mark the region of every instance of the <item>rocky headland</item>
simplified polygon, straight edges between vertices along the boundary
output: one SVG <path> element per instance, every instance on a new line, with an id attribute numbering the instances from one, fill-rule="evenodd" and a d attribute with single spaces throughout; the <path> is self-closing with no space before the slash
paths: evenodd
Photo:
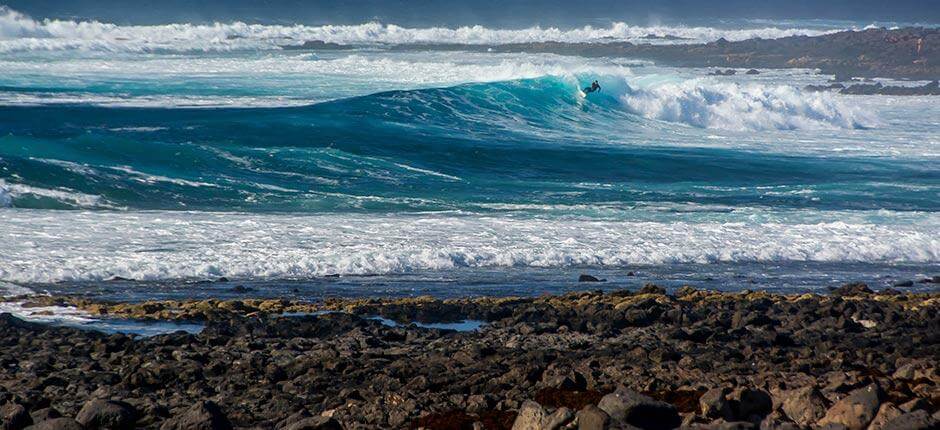
<path id="1" fill-rule="evenodd" d="M 206 327 L 198 334 L 176 333 L 144 338 L 26 322 L 7 314 L 0 315 L 0 429 L 222 429 L 235 428 L 314 429 L 361 428 L 496 429 L 603 429 L 738 428 L 936 429 L 940 418 L 940 293 L 875 292 L 858 283 L 825 294 L 779 295 L 760 292 L 720 293 L 683 288 L 672 294 L 652 284 L 638 291 L 588 292 L 530 298 L 402 299 L 340 299 L 312 302 L 261 299 L 111 303 L 67 297 L 19 297 L 34 306 L 69 305 L 102 317 L 202 321 Z M 422 328 L 408 322 L 447 322 L 469 319 L 487 322 L 481 329 L 467 332 Z M 379 316 L 402 323 L 394 327 L 373 319 Z"/>

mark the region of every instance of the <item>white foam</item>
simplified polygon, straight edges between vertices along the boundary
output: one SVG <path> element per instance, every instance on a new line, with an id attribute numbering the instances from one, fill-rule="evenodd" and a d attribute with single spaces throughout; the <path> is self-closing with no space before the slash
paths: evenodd
<path id="1" fill-rule="evenodd" d="M 471 267 L 558 267 L 576 265 L 617 266 L 676 263 L 817 261 L 822 262 L 902 262 L 937 263 L 940 259 L 940 214 L 823 212 L 807 217 L 803 211 L 748 217 L 692 213 L 670 214 L 661 221 L 610 221 L 579 219 L 526 219 L 503 216 L 410 215 L 285 215 L 158 212 L 128 212 L 5 210 L 0 211 L 0 243 L 4 243 L 4 258 L 0 260 L 0 280 L 19 283 L 109 279 L 115 276 L 143 280 L 225 277 L 264 278 L 300 278 L 333 274 L 383 274 Z"/>
<path id="2" fill-rule="evenodd" d="M 0 207 L 9 207 L 14 205 L 17 198 L 33 197 L 36 198 L 47 198 L 64 204 L 81 208 L 116 208 L 101 196 L 82 193 L 65 188 L 53 189 L 38 187 L 15 183 L 8 183 L 4 180 L 0 178 Z"/>
<path id="3" fill-rule="evenodd" d="M 35 293 L 30 289 L 16 284 L 5 282 L 0 281 L 0 297 L 9 297 L 29 295 Z"/>
<path id="4" fill-rule="evenodd" d="M 216 184 L 204 182 L 188 180 L 179 178 L 173 178 L 160 175 L 150 174 L 135 170 L 128 166 L 110 166 L 109 169 L 116 170 L 131 175 L 134 180 L 146 184 L 152 184 L 158 182 L 168 183 L 181 186 L 196 187 L 217 187 Z"/>
<path id="5" fill-rule="evenodd" d="M 805 92 L 791 86 L 716 82 L 706 79 L 693 79 L 678 83 L 667 83 L 627 92 L 621 99 L 628 109 L 647 118 L 682 123 L 702 128 L 747 131 L 751 130 L 840 129 L 868 128 L 877 125 L 876 120 L 864 111 L 852 107 L 842 102 L 839 96 L 827 93 Z"/>
<path id="6" fill-rule="evenodd" d="M 275 49 L 284 44 L 299 44 L 311 40 L 345 44 L 427 44 L 431 43 L 496 44 L 554 41 L 577 42 L 641 41 L 653 43 L 680 43 L 712 41 L 722 38 L 733 41 L 759 37 L 769 39 L 797 35 L 820 35 L 832 30 L 768 27 L 748 29 L 724 29 L 697 26 L 634 26 L 620 22 L 604 27 L 587 26 L 569 29 L 534 27 L 516 30 L 494 29 L 481 26 L 414 28 L 372 22 L 358 25 L 332 25 L 316 26 L 294 25 L 255 25 L 238 22 L 206 25 L 176 24 L 145 26 L 124 26 L 94 21 L 50 20 L 37 21 L 3 6 L 0 10 L 0 52 L 52 50 L 73 50 L 119 52 L 190 51 L 220 51 L 254 49 Z M 660 37 L 673 36 L 683 40 L 648 39 L 649 34 Z"/>

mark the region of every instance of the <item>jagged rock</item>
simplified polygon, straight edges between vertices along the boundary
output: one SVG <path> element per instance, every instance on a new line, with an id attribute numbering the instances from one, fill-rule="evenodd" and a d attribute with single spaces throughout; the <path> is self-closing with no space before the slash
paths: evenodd
<path id="1" fill-rule="evenodd" d="M 731 391 L 727 388 L 714 388 L 705 392 L 699 400 L 700 411 L 701 415 L 711 418 L 733 419 L 733 413 L 730 404 L 726 397 Z"/>
<path id="2" fill-rule="evenodd" d="M 814 387 L 810 386 L 781 393 L 781 409 L 786 415 L 790 419 L 801 426 L 808 427 L 823 417 L 827 411 L 828 403 L 824 396 Z"/>
<path id="3" fill-rule="evenodd" d="M 578 282 L 604 282 L 607 280 L 605 279 L 600 279 L 591 275 L 583 274 L 582 273 L 579 277 Z"/>
<path id="4" fill-rule="evenodd" d="M 883 428 L 893 430 L 935 430 L 940 428 L 940 421 L 933 417 L 923 410 L 913 411 L 889 420 Z"/>
<path id="5" fill-rule="evenodd" d="M 69 418 L 53 418 L 38 423 L 28 427 L 26 427 L 26 430 L 86 430 L 83 426 L 73 419 Z"/>
<path id="6" fill-rule="evenodd" d="M 880 388 L 874 384 L 873 384 L 854 390 L 847 396 L 837 402 L 828 410 L 826 414 L 817 424 L 821 426 L 830 425 L 843 425 L 850 430 L 863 430 L 874 418 L 880 405 Z"/>
<path id="7" fill-rule="evenodd" d="M 577 414 L 578 430 L 605 430 L 610 420 L 608 414 L 596 406 L 590 404 L 581 409 Z"/>
<path id="8" fill-rule="evenodd" d="M 111 400 L 94 399 L 85 403 L 75 418 L 76 421 L 89 430 L 96 429 L 107 429 L 112 430 L 133 429 L 138 418 L 138 413 L 134 407 L 126 402 Z"/>
<path id="9" fill-rule="evenodd" d="M 559 407 L 542 422 L 541 428 L 544 430 L 556 430 L 561 428 L 571 421 L 574 417 L 574 413 L 569 409 L 565 407 Z"/>
<path id="10" fill-rule="evenodd" d="M 665 402 L 657 401 L 620 385 L 616 391 L 603 397 L 597 406 L 608 414 L 613 422 L 619 422 L 635 426 L 645 430 L 668 430 L 679 426 L 681 421 L 675 406 Z"/>
<path id="11" fill-rule="evenodd" d="M 191 407 L 180 415 L 172 418 L 168 420 L 161 426 L 161 430 L 228 430 L 232 429 L 232 425 L 226 416 L 218 406 L 214 402 L 208 401 L 201 401 Z"/>
<path id="12" fill-rule="evenodd" d="M 518 414 L 512 426 L 512 430 L 542 430 L 543 421 L 544 423 L 548 415 L 547 413 L 541 405 L 535 402 L 526 400 L 519 409 Z"/>
<path id="13" fill-rule="evenodd" d="M 33 420 L 25 407 L 15 403 L 7 403 L 0 408 L 0 430 L 20 430 L 28 426 L 33 423 Z"/>
<path id="14" fill-rule="evenodd" d="M 904 412 L 894 405 L 890 403 L 883 403 L 880 407 L 875 417 L 869 425 L 867 430 L 883 430 L 889 421 L 902 415 Z"/>

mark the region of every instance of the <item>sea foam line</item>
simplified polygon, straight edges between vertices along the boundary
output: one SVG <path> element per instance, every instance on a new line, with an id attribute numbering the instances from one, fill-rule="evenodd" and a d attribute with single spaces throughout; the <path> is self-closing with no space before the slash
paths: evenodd
<path id="1" fill-rule="evenodd" d="M 496 29 L 480 26 L 412 28 L 374 22 L 355 25 L 325 25 L 321 26 L 248 24 L 239 22 L 199 25 L 184 23 L 144 26 L 126 26 L 99 22 L 49 19 L 38 21 L 7 7 L 0 7 L 0 52 L 49 50 L 128 51 L 132 52 L 173 51 L 217 51 L 245 49 L 277 49 L 283 44 L 296 44 L 311 40 L 345 44 L 415 44 L 456 43 L 480 45 L 553 41 L 569 42 L 647 41 L 665 43 L 664 38 L 675 38 L 668 43 L 713 41 L 722 38 L 734 41 L 758 37 L 768 39 L 799 35 L 818 35 L 832 31 L 800 28 L 783 28 L 772 26 L 749 29 L 723 29 L 699 26 L 636 26 L 618 22 L 605 27 L 584 26 L 579 28 L 533 27 L 522 29 Z"/>
<path id="2" fill-rule="evenodd" d="M 500 216 L 313 215 L 309 216 L 158 212 L 84 212 L 1 210 L 0 217 L 0 241 L 6 244 L 0 264 L 0 280 L 17 283 L 104 280 L 115 276 L 141 280 L 168 280 L 225 276 L 241 278 L 306 278 L 331 274 L 387 274 L 460 268 L 597 266 L 620 267 L 642 264 L 745 262 L 849 262 L 940 263 L 940 215 L 924 213 L 905 223 L 881 224 L 847 213 L 821 215 L 822 221 L 809 223 L 692 221 L 695 216 L 676 216 L 674 221 L 609 221 L 566 219 L 530 219 Z"/>

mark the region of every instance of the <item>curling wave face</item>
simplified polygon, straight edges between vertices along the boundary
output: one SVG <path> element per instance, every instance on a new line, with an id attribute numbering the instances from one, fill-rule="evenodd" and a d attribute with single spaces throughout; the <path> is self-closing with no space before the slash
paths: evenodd
<path id="1" fill-rule="evenodd" d="M 712 41 L 722 38 L 729 40 L 743 40 L 753 38 L 777 38 L 796 35 L 817 35 L 841 29 L 784 28 L 772 26 L 743 29 L 725 29 L 710 27 L 661 26 L 634 26 L 620 22 L 604 27 L 585 27 L 569 29 L 535 27 L 517 30 L 493 29 L 477 25 L 457 28 L 407 28 L 391 24 L 371 23 L 356 25 L 327 25 L 323 26 L 246 24 L 241 22 L 215 23 L 210 25 L 174 24 L 147 26 L 124 26 L 93 21 L 49 20 L 37 21 L 14 10 L 0 6 L 0 52 L 52 50 L 70 50 L 116 52 L 172 52 L 277 49 L 284 45 L 297 45 L 313 40 L 343 44 L 371 45 L 382 44 L 423 44 L 454 43 L 480 45 L 553 41 L 580 42 L 638 41 L 654 43 L 692 43 Z"/>
<path id="2" fill-rule="evenodd" d="M 676 102 L 673 90 L 633 89 L 624 77 L 601 78 L 603 90 L 586 98 L 580 91 L 577 75 L 379 93 L 299 107 L 260 109 L 112 109 L 84 105 L 0 106 L 0 205 L 25 208 L 141 209 L 334 212 L 441 211 L 492 211 L 500 205 L 568 205 L 622 210 L 645 202 L 694 203 L 734 206 L 771 205 L 841 209 L 935 209 L 931 181 L 918 162 L 902 160 L 817 159 L 809 155 L 797 156 L 790 145 L 772 145 L 757 153 L 747 146 L 733 148 L 719 140 L 715 146 L 663 147 L 664 139 L 704 139 L 719 131 L 744 141 L 752 130 L 784 133 L 803 130 L 816 136 L 821 130 L 840 135 L 859 127 L 863 116 L 830 96 L 803 94 L 789 87 L 760 87 L 701 82 L 685 88 L 692 100 Z M 872 199 L 867 190 L 903 187 L 903 193 Z M 674 116 L 663 116 L 664 109 L 673 109 Z"/>

